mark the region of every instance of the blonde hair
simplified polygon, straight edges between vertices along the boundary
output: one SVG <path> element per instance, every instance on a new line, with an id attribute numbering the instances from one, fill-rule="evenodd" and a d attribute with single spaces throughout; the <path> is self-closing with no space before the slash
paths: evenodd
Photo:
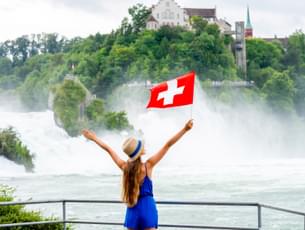
<path id="1" fill-rule="evenodd" d="M 138 199 L 140 191 L 140 180 L 141 170 L 142 162 L 141 164 L 141 159 L 140 157 L 133 161 L 128 161 L 126 166 L 123 171 L 122 192 L 122 201 L 127 204 L 128 207 L 132 207 L 137 204 Z"/>

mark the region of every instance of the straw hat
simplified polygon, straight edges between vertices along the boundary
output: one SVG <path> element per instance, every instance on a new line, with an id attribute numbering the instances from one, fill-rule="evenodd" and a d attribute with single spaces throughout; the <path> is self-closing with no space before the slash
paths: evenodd
<path id="1" fill-rule="evenodd" d="M 124 142 L 122 148 L 124 152 L 128 155 L 131 161 L 133 161 L 137 159 L 140 156 L 144 149 L 144 145 L 143 141 L 135 139 L 136 138 L 130 137 Z"/>

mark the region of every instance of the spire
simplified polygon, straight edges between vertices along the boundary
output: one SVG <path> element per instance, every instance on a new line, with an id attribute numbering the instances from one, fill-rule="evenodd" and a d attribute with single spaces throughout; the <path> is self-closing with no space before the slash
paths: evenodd
<path id="1" fill-rule="evenodd" d="M 250 17 L 249 6 L 247 6 L 247 19 L 246 28 L 251 29 L 252 29 L 252 27 Z"/>

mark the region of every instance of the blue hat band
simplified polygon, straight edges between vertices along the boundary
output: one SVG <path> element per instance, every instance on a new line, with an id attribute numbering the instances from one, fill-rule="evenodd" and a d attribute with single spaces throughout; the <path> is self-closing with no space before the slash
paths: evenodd
<path id="1" fill-rule="evenodd" d="M 137 155 L 137 153 L 140 151 L 142 144 L 143 143 L 139 140 L 136 148 L 133 153 L 128 156 L 131 158 L 132 158 Z"/>

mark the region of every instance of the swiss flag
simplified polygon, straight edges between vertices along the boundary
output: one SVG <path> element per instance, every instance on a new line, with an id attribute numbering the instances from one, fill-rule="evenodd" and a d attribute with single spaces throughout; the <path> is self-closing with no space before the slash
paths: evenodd
<path id="1" fill-rule="evenodd" d="M 146 108 L 166 108 L 171 107 L 188 105 L 193 103 L 194 86 L 195 76 L 195 72 L 193 71 L 175 79 L 165 82 L 159 84 L 150 89 L 151 93 L 150 100 Z"/>

